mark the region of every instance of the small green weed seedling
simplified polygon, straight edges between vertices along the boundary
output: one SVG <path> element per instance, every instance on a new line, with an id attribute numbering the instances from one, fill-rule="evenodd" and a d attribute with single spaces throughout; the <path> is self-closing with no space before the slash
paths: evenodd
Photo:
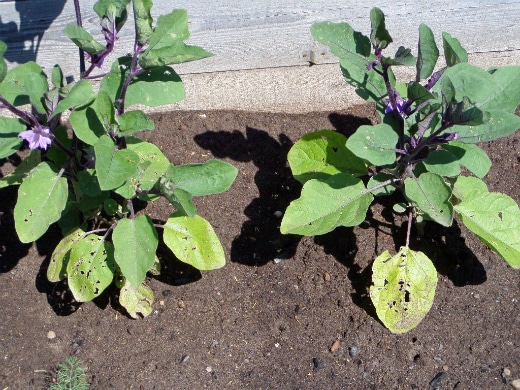
<path id="1" fill-rule="evenodd" d="M 90 386 L 87 380 L 86 370 L 82 366 L 82 361 L 75 357 L 67 357 L 65 363 L 59 364 L 56 374 L 56 383 L 53 383 L 49 388 L 49 390 L 88 390 Z"/>
<path id="2" fill-rule="evenodd" d="M 64 32 L 80 49 L 81 78 L 78 82 L 67 83 L 58 64 L 53 68 L 49 84 L 47 76 L 36 62 L 28 62 L 8 70 L 3 55 L 7 46 L 0 41 L 0 106 L 9 110 L 18 118 L 0 117 L 0 158 L 8 158 L 23 146 L 28 145 L 30 152 L 13 172 L 0 180 L 0 187 L 19 185 L 17 202 L 14 211 L 15 226 L 19 239 L 24 243 L 36 242 L 54 222 L 60 226 L 63 237 L 52 254 L 47 274 L 49 281 L 56 282 L 66 278 L 76 300 L 82 302 L 97 298 L 113 281 L 120 289 L 120 303 L 132 317 L 146 316 L 152 312 L 153 292 L 145 283 L 146 273 L 157 272 L 159 262 L 156 253 L 159 241 L 157 229 L 162 229 L 164 242 L 177 258 L 201 270 L 217 269 L 225 264 L 224 250 L 210 223 L 198 214 L 192 198 L 227 191 L 237 176 L 237 169 L 223 161 L 210 160 L 200 164 L 173 165 L 156 145 L 140 140 L 135 134 L 154 129 L 154 124 L 143 111 L 127 108 L 139 104 L 151 107 L 178 102 L 184 98 L 183 83 L 171 65 L 205 58 L 212 54 L 199 47 L 186 45 L 184 41 L 189 38 L 187 11 L 175 10 L 153 21 L 151 14 L 152 1 L 146 0 L 100 0 L 94 5 L 106 43 L 100 43 L 78 23 L 66 26 Z M 133 53 L 117 58 L 107 73 L 96 75 L 107 57 L 115 49 L 118 33 L 127 20 L 130 6 L 134 8 L 135 41 Z M 134 205 L 136 201 L 153 201 L 165 196 L 176 209 L 163 224 L 155 224 L 147 214 L 137 215 Z M 61 124 L 60 116 L 70 110 L 70 131 Z M 98 91 L 94 90 L 91 79 L 101 79 Z M 79 1 L 75 0 L 76 15 L 80 21 Z"/>
<path id="3" fill-rule="evenodd" d="M 358 95 L 375 104 L 382 119 L 381 124 L 360 126 L 348 139 L 338 132 L 323 130 L 303 136 L 289 151 L 288 160 L 294 177 L 303 184 L 301 196 L 289 205 L 281 223 L 281 233 L 311 236 L 325 234 L 340 226 L 356 226 L 363 222 L 374 197 L 385 197 L 397 191 L 401 197 L 393 206 L 394 212 L 406 214 L 408 220 L 406 241 L 395 256 L 384 250 L 373 262 L 373 284 L 370 289 L 370 296 L 380 320 L 394 333 L 406 332 L 417 326 L 432 306 L 437 282 L 437 270 L 426 254 L 410 248 L 410 235 L 413 221 L 420 226 L 428 220 L 449 228 L 455 216 L 513 268 L 520 268 L 520 210 L 515 201 L 505 194 L 490 192 L 482 179 L 490 169 L 491 161 L 478 144 L 510 135 L 520 127 L 520 118 L 513 113 L 520 102 L 520 66 L 510 66 L 485 70 L 467 63 L 468 56 L 458 40 L 444 32 L 442 38 L 446 66 L 436 70 L 439 53 L 432 30 L 424 24 L 420 24 L 417 57 L 407 48 L 400 46 L 393 57 L 384 55 L 393 39 L 385 27 L 384 13 L 375 7 L 370 13 L 371 33 L 369 37 L 355 31 L 346 23 L 321 22 L 313 25 L 310 30 L 316 40 L 328 46 L 339 59 L 342 72 L 347 82 L 355 87 Z M 407 83 L 397 82 L 392 69 L 396 66 L 415 66 L 416 79 Z M 469 175 L 462 175 L 462 166 Z"/>

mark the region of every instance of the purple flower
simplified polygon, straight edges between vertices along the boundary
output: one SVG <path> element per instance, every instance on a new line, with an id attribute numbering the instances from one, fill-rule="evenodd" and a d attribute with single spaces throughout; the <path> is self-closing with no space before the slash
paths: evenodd
<path id="1" fill-rule="evenodd" d="M 29 147 L 31 150 L 39 148 L 46 150 L 51 143 L 51 136 L 50 129 L 47 127 L 40 126 L 22 132 L 17 136 L 25 140 L 29 143 Z"/>
<path id="2" fill-rule="evenodd" d="M 400 114 L 401 113 L 403 112 L 407 102 L 396 92 L 396 100 L 397 110 Z M 391 102 L 388 102 L 385 109 L 384 113 L 389 113 L 393 111 L 393 106 L 392 108 Z"/>

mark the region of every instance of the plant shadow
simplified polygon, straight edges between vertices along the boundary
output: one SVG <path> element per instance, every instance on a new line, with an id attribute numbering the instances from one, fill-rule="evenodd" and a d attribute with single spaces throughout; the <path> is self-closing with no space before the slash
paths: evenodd
<path id="1" fill-rule="evenodd" d="M 16 203 L 18 190 L 16 185 L 0 189 L 0 199 L 2 199 L 0 207 L 0 274 L 9 272 L 16 266 L 21 259 L 27 256 L 32 243 L 27 244 L 20 241 L 17 236 L 15 228 L 14 215 L 13 211 Z"/>
<path id="2" fill-rule="evenodd" d="M 242 226 L 240 234 L 233 240 L 231 248 L 231 261 L 247 265 L 263 265 L 276 258 L 287 259 L 294 256 L 300 237 L 293 235 L 282 235 L 279 228 L 282 214 L 292 200 L 298 197 L 301 186 L 292 176 L 286 162 L 287 154 L 293 143 L 285 134 L 279 134 L 277 139 L 270 136 L 268 132 L 250 127 L 246 127 L 245 134 L 237 130 L 233 131 L 208 131 L 195 137 L 195 142 L 201 147 L 212 152 L 216 158 L 229 158 L 241 162 L 252 162 L 258 169 L 254 177 L 254 181 L 260 194 L 245 208 L 244 212 L 248 219 Z"/>
<path id="3" fill-rule="evenodd" d="M 0 35 L 8 47 L 4 56 L 9 62 L 23 63 L 36 60 L 40 46 L 41 41 L 45 32 L 62 12 L 66 4 L 66 0 L 42 0 L 36 1 L 18 0 L 14 2 L 16 12 L 18 13 L 19 25 L 14 20 L 7 20 L 3 21 L 0 14 Z"/>

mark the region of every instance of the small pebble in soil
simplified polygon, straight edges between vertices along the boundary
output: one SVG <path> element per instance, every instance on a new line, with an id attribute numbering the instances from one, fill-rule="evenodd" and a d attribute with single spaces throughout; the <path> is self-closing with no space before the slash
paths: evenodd
<path id="1" fill-rule="evenodd" d="M 76 341 L 72 343 L 71 342 L 71 347 L 78 348 L 76 347 L 81 347 L 83 345 L 84 341 L 83 340 L 79 340 L 77 341 Z"/>
<path id="2" fill-rule="evenodd" d="M 178 308 L 183 309 L 187 306 L 186 305 L 184 301 L 183 300 L 179 300 L 177 304 Z"/>
<path id="3" fill-rule="evenodd" d="M 434 389 L 436 389 L 439 385 L 441 381 L 447 377 L 447 373 L 445 372 L 440 372 L 429 382 L 429 386 Z"/>
<path id="4" fill-rule="evenodd" d="M 332 353 L 336 352 L 339 349 L 340 345 L 340 340 L 336 340 L 330 345 L 329 350 Z"/>
<path id="5" fill-rule="evenodd" d="M 315 369 L 321 369 L 325 368 L 325 364 L 322 359 L 321 359 L 317 357 L 315 358 L 313 358 L 313 364 Z"/>
<path id="6" fill-rule="evenodd" d="M 516 380 L 511 381 L 511 386 L 516 390 L 520 390 L 520 378 L 518 379 L 514 379 Z"/>
<path id="7" fill-rule="evenodd" d="M 190 359 L 190 356 L 188 355 L 183 355 L 179 363 L 180 364 L 182 364 L 186 362 Z"/>
<path id="8" fill-rule="evenodd" d="M 162 291 L 162 295 L 165 297 L 169 297 L 173 295 L 173 291 L 169 289 L 167 289 Z"/>
<path id="9" fill-rule="evenodd" d="M 276 211 L 275 211 L 273 215 L 278 218 L 281 218 L 283 216 L 283 212 L 278 210 Z"/>
<path id="10" fill-rule="evenodd" d="M 325 279 L 323 280 L 327 282 L 331 280 L 331 275 L 327 272 L 325 272 L 323 278 Z"/>
<path id="11" fill-rule="evenodd" d="M 213 370 L 211 366 L 207 366 L 209 367 L 206 367 L 206 372 L 211 373 L 213 372 Z"/>
<path id="12" fill-rule="evenodd" d="M 56 334 L 55 332 L 51 330 L 52 331 L 48 331 L 47 334 L 47 338 L 50 340 L 54 339 L 55 337 L 56 339 Z"/>
<path id="13" fill-rule="evenodd" d="M 349 347 L 348 350 L 349 356 L 353 357 L 357 355 L 358 353 L 358 347 L 354 345 L 354 346 Z"/>

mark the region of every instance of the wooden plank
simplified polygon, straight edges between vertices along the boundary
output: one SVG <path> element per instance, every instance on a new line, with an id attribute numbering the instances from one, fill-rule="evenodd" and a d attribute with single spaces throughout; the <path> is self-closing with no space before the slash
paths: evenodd
<path id="1" fill-rule="evenodd" d="M 369 33 L 369 11 L 374 6 L 381 7 L 387 16 L 387 26 L 396 43 L 415 48 L 418 26 L 422 21 L 432 28 L 439 43 L 441 31 L 447 31 L 460 40 L 470 53 L 520 52 L 520 0 L 416 2 L 412 0 L 389 2 L 371 0 L 362 2 L 349 0 L 287 0 L 282 2 L 273 0 L 250 2 L 239 0 L 177 0 L 173 5 L 178 8 L 187 8 L 190 18 L 191 44 L 200 45 L 216 54 L 212 58 L 177 66 L 177 71 L 182 74 L 283 67 L 307 64 L 310 57 L 317 63 L 327 63 L 336 61 L 333 56 L 312 40 L 309 30 L 312 23 L 324 20 L 347 21 L 357 30 Z M 58 0 L 46 0 L 30 1 L 0 1 L 0 38 L 9 44 L 7 55 L 10 64 L 35 59 L 47 69 L 59 61 L 67 75 L 77 74 L 77 50 L 61 33 L 66 25 L 75 21 L 72 1 Z M 82 0 L 84 26 L 102 42 L 102 37 L 96 24 L 97 16 L 91 9 L 96 0 Z M 123 53 L 131 50 L 133 41 L 133 30 L 127 27 L 120 35 L 118 46 Z M 173 3 L 168 0 L 155 0 L 153 16 L 170 11 Z"/>

